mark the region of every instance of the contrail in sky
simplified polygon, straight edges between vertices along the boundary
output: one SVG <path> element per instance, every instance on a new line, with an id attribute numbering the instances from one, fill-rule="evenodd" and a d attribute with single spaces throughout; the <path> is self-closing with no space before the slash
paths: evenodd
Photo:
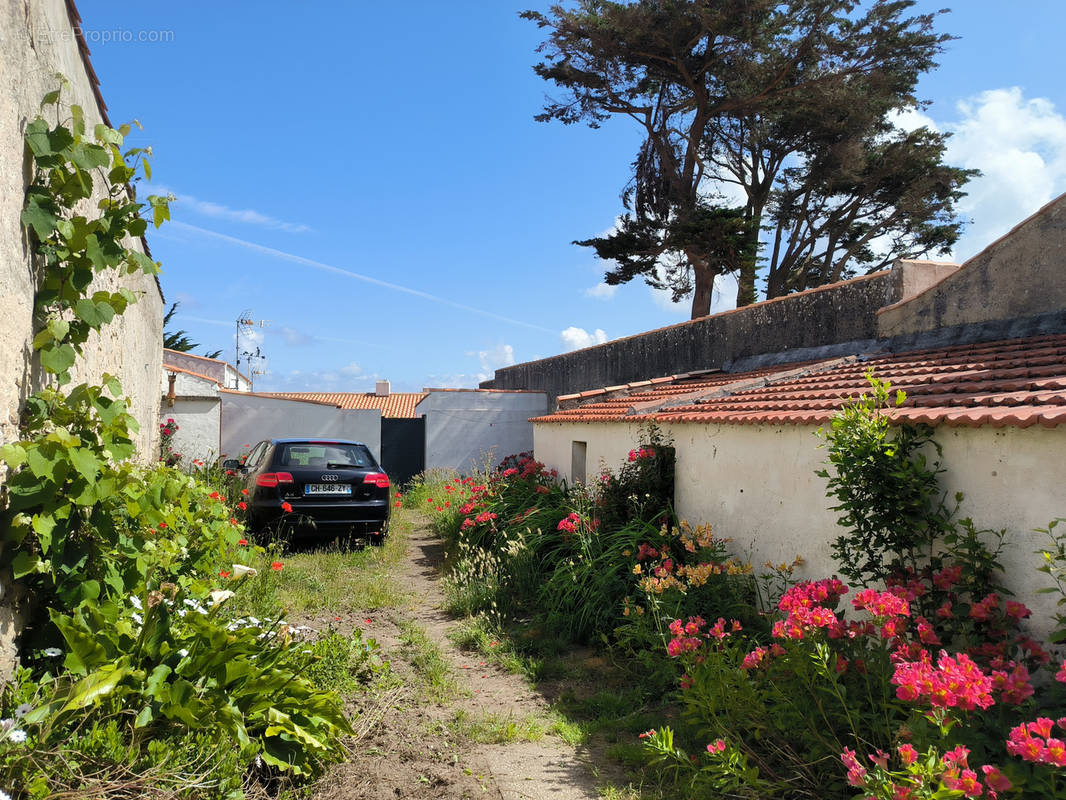
<path id="1" fill-rule="evenodd" d="M 557 333 L 548 328 L 497 314 L 460 303 L 416 289 L 385 281 L 301 256 L 175 220 L 170 222 L 169 226 L 191 231 L 259 252 L 277 258 L 322 271 L 336 274 L 414 296 L 502 322 L 552 334 Z"/>

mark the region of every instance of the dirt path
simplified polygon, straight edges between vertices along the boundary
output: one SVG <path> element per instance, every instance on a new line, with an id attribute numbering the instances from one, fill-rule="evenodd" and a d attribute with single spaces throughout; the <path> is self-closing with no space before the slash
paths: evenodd
<path id="1" fill-rule="evenodd" d="M 319 624 L 332 624 L 349 630 L 356 625 L 379 642 L 393 670 L 403 681 L 402 685 L 358 697 L 357 735 L 349 761 L 334 768 L 320 783 L 314 795 L 317 800 L 384 800 L 388 798 L 437 798 L 443 800 L 466 798 L 497 798 L 501 800 L 586 800 L 600 797 L 589 759 L 559 739 L 548 735 L 536 741 L 514 741 L 502 744 L 474 744 L 460 732 L 457 720 L 491 718 L 517 721 L 548 711 L 548 703 L 522 680 L 457 649 L 446 637 L 455 622 L 440 610 L 442 599 L 438 571 L 443 555 L 441 543 L 429 530 L 417 527 L 409 538 L 409 557 L 397 577 L 397 591 L 410 597 L 408 604 L 388 613 L 338 620 L 315 620 Z M 454 673 L 458 690 L 453 698 L 441 703 L 428 702 L 416 687 L 414 668 L 404 659 L 401 625 L 414 622 L 439 647 Z"/>

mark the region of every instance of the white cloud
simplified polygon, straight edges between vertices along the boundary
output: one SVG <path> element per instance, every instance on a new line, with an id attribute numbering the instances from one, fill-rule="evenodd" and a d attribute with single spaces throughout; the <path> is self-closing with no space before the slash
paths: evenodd
<path id="1" fill-rule="evenodd" d="M 596 299 L 607 300 L 613 298 L 618 289 L 618 285 L 610 285 L 605 283 L 601 283 L 593 287 L 584 290 L 585 295 Z"/>
<path id="2" fill-rule="evenodd" d="M 465 388 L 483 381 L 493 378 L 495 369 L 515 364 L 514 349 L 512 345 L 501 343 L 488 350 L 468 351 L 465 355 L 478 358 L 481 369 L 476 375 L 457 374 L 433 377 L 443 383 L 436 384 L 444 388 Z"/>
<path id="3" fill-rule="evenodd" d="M 515 364 L 514 350 L 512 345 L 500 343 L 490 350 L 486 350 L 478 351 L 477 354 L 482 370 L 490 371 L 500 367 L 509 366 Z"/>
<path id="4" fill-rule="evenodd" d="M 291 233 L 302 233 L 312 230 L 308 225 L 284 221 L 251 209 L 234 209 L 222 204 L 197 198 L 191 195 L 175 191 L 164 186 L 152 186 L 152 194 L 170 194 L 174 196 L 173 206 L 176 211 L 187 209 L 204 216 L 228 220 Z"/>
<path id="5" fill-rule="evenodd" d="M 715 276 L 710 311 L 711 315 L 735 308 L 738 285 L 736 276 L 732 274 Z M 679 302 L 673 303 L 671 291 L 647 287 L 656 306 L 665 311 L 683 317 L 691 316 L 691 296 L 684 298 Z"/>
<path id="6" fill-rule="evenodd" d="M 605 343 L 607 340 L 607 334 L 601 329 L 596 329 L 591 333 L 582 328 L 571 326 L 561 332 L 560 336 L 566 351 L 571 351 Z"/>
<path id="7" fill-rule="evenodd" d="M 900 115 L 897 124 L 906 130 L 925 124 L 934 129 L 951 133 L 945 156 L 946 163 L 980 170 L 982 175 L 970 181 L 965 188 L 967 195 L 956 205 L 960 214 L 973 220 L 955 247 L 956 260 L 968 259 L 1066 189 L 1066 118 L 1045 98 L 1025 98 L 1021 88 L 1013 87 L 989 90 L 957 103 L 958 118 L 951 121 L 935 120 L 920 112 L 910 111 Z"/>
<path id="8" fill-rule="evenodd" d="M 363 369 L 358 363 L 353 361 L 339 369 L 340 373 L 346 377 L 361 376 L 363 373 Z"/>
<path id="9" fill-rule="evenodd" d="M 285 343 L 290 346 L 299 347 L 309 346 L 315 342 L 313 337 L 294 328 L 286 326 L 280 326 L 278 331 Z"/>

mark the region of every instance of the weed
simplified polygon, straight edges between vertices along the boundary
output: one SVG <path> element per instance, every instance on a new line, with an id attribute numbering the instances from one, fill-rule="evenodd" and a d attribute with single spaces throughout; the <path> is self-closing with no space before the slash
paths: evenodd
<path id="1" fill-rule="evenodd" d="M 400 624 L 403 655 L 412 666 L 421 681 L 423 690 L 427 698 L 433 702 L 440 704 L 464 694 L 449 664 L 440 647 L 428 637 L 423 629 L 411 622 L 405 622 Z"/>

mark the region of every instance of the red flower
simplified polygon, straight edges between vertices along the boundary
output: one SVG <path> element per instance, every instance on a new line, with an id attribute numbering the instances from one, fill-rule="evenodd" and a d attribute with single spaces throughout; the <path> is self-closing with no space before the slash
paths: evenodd
<path id="1" fill-rule="evenodd" d="M 237 505 L 237 507 L 241 510 L 246 510 L 247 506 L 246 502 L 242 501 L 240 501 Z"/>
<path id="2" fill-rule="evenodd" d="M 223 578 L 229 578 L 231 575 L 231 571 L 221 570 L 220 569 L 219 576 Z"/>
<path id="3" fill-rule="evenodd" d="M 238 540 L 238 545 L 242 546 L 246 546 L 248 544 L 248 540 L 244 538 Z"/>
<path id="4" fill-rule="evenodd" d="M 271 563 L 271 567 L 273 571 L 281 571 L 283 568 L 283 562 L 276 561 Z"/>
<path id="5" fill-rule="evenodd" d="M 293 511 L 293 508 L 290 503 L 286 501 L 281 504 L 281 507 L 284 512 L 288 513 Z"/>
<path id="6" fill-rule="evenodd" d="M 235 526 L 239 524 L 237 519 L 231 517 L 230 519 L 230 523 Z"/>
<path id="7" fill-rule="evenodd" d="M 160 522 L 158 527 L 161 529 L 163 529 L 167 528 L 167 523 L 163 522 Z"/>
<path id="8" fill-rule="evenodd" d="M 247 496 L 249 495 L 249 490 L 247 489 L 242 489 L 241 491 L 242 495 Z"/>

